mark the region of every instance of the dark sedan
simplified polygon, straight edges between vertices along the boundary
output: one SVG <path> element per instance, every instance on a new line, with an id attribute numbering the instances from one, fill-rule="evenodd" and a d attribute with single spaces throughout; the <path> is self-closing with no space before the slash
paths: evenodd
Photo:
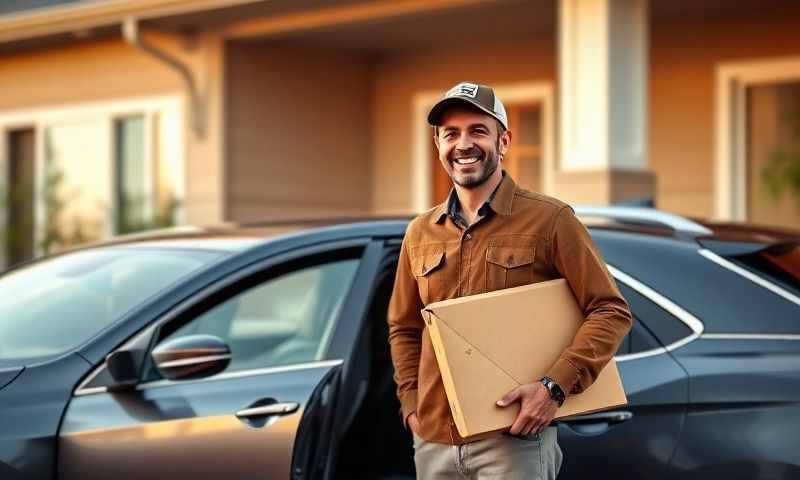
<path id="1" fill-rule="evenodd" d="M 386 311 L 406 220 L 358 222 L 311 229 L 300 227 L 206 229 L 126 238 L 42 259 L 2 274 L 0 285 L 0 479 L 181 478 L 414 479 L 412 440 L 400 423 L 388 345 Z M 560 478 L 800 478 L 797 433 L 800 429 L 800 238 L 796 232 L 697 222 L 645 208 L 576 208 L 591 232 L 637 320 L 616 357 L 630 403 L 624 408 L 567 419 L 559 423 L 559 441 L 566 455 Z"/>

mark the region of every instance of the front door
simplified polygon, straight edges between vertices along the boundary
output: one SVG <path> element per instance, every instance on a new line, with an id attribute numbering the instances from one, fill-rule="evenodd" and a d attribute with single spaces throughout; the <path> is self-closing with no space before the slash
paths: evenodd
<path id="1" fill-rule="evenodd" d="M 180 381 L 164 380 L 148 355 L 141 383 L 134 390 L 114 394 L 97 387 L 78 390 L 68 407 L 60 433 L 59 458 L 59 479 L 121 478 L 223 478 L 227 480 L 254 478 L 289 478 L 296 435 L 300 420 L 316 388 L 332 378 L 344 360 L 330 357 L 328 348 L 342 321 L 357 322 L 356 318 L 341 319 L 340 312 L 352 311 L 352 302 L 367 302 L 349 293 L 367 281 L 361 252 L 351 249 L 298 258 L 242 279 L 229 293 L 219 292 L 199 300 L 196 309 L 161 324 L 154 345 L 188 335 L 205 334 L 220 338 L 231 348 L 232 360 L 224 372 L 202 379 Z M 268 406 L 280 406 L 280 412 L 263 413 Z"/>
<path id="2" fill-rule="evenodd" d="M 746 87 L 746 145 L 745 166 L 747 222 L 784 227 L 800 228 L 800 178 L 797 174 L 800 170 L 800 81 L 758 84 Z"/>

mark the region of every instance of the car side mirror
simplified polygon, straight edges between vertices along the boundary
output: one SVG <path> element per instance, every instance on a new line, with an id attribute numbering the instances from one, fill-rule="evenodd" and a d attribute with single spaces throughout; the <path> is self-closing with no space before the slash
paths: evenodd
<path id="1" fill-rule="evenodd" d="M 133 349 L 129 350 L 124 349 L 111 352 L 106 358 L 106 366 L 115 384 L 107 386 L 108 390 L 113 392 L 118 391 L 130 390 L 138 383 L 140 371 L 145 352 L 141 349 Z"/>
<path id="2" fill-rule="evenodd" d="M 230 349 L 226 343 L 216 336 L 200 334 L 176 338 L 165 342 L 156 347 L 151 354 L 155 366 L 164 379 L 177 380 L 204 378 L 221 372 L 230 364 L 231 354 Z"/>

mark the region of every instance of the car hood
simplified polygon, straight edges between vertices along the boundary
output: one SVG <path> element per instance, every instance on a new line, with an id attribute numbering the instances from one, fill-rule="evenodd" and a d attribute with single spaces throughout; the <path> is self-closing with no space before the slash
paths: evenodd
<path id="1" fill-rule="evenodd" d="M 14 381 L 20 374 L 24 369 L 21 365 L 20 367 L 4 367 L 0 368 L 0 390 L 1 390 L 8 385 Z"/>

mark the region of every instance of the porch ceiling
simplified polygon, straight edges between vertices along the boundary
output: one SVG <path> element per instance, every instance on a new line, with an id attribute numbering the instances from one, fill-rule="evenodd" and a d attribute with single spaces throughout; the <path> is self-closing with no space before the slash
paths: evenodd
<path id="1" fill-rule="evenodd" d="M 459 43 L 494 36 L 506 38 L 539 33 L 556 33 L 558 0 L 407 0 L 401 3 L 390 0 L 233 0 L 228 3 L 220 0 L 172 1 L 138 0 L 131 3 L 130 12 L 122 8 L 123 2 L 77 2 L 74 8 L 44 9 L 21 16 L 49 18 L 63 10 L 57 26 L 39 25 L 18 33 L 14 28 L 23 18 L 18 15 L 0 16 L 0 53 L 57 45 L 121 34 L 119 26 L 124 15 L 132 15 L 140 18 L 144 27 L 180 33 L 217 29 L 228 35 L 228 26 L 275 19 L 291 19 L 283 28 L 267 28 L 265 34 L 249 32 L 243 35 L 233 34 L 232 38 L 281 39 L 339 49 L 369 52 L 425 47 L 434 41 Z M 797 0 L 650 0 L 651 17 L 654 24 L 669 22 L 695 22 L 727 17 L 757 17 L 780 15 L 782 11 L 796 11 Z M 332 9 L 345 9 L 378 8 L 370 19 L 326 20 L 313 25 L 298 26 L 295 21 L 307 15 L 322 14 Z M 382 16 L 380 9 L 409 4 L 418 5 L 405 12 Z M 101 15 L 94 10 L 111 10 Z"/>
<path id="2" fill-rule="evenodd" d="M 738 0 L 734 1 L 728 0 L 650 0 L 651 19 L 655 22 L 690 21 L 699 21 L 730 17 L 756 17 L 760 15 L 775 15 L 776 10 L 788 9 L 797 6 L 797 0 Z"/>
<path id="3" fill-rule="evenodd" d="M 451 44 L 456 48 L 469 48 L 470 43 L 479 43 L 486 40 L 522 38 L 534 34 L 556 34 L 556 0 L 503 0 L 502 3 L 475 4 L 454 9 L 447 9 L 394 17 L 358 23 L 353 23 L 331 26 L 319 29 L 284 32 L 260 38 L 274 43 L 284 43 L 299 46 L 330 49 L 366 54 L 397 52 L 435 46 L 441 48 Z"/>

